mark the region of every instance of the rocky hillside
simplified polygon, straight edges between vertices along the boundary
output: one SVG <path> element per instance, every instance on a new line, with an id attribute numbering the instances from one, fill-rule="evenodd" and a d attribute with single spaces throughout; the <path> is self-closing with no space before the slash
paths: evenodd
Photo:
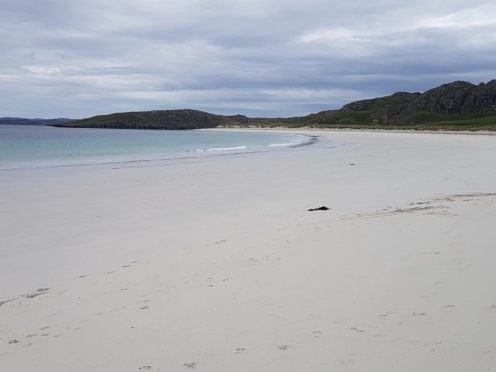
<path id="1" fill-rule="evenodd" d="M 164 110 L 140 112 L 114 113 L 114 114 L 97 116 L 59 125 L 65 127 L 84 127 L 113 128 L 130 129 L 134 128 L 145 129 L 173 129 L 177 130 L 186 129 L 191 129 L 212 128 L 221 125 L 246 125 L 249 119 L 241 115 L 229 116 L 216 115 L 200 111 L 183 109 L 185 110 Z"/>
<path id="2" fill-rule="evenodd" d="M 344 106 L 339 110 L 325 111 L 300 118 L 290 119 L 296 122 L 311 124 L 340 125 L 378 125 L 382 126 L 395 125 L 413 125 L 449 121 L 463 121 L 482 118 L 496 115 L 496 79 L 486 83 L 476 85 L 466 82 L 459 81 L 439 86 L 424 93 L 417 93 L 399 92 L 389 96 L 352 102 Z"/>

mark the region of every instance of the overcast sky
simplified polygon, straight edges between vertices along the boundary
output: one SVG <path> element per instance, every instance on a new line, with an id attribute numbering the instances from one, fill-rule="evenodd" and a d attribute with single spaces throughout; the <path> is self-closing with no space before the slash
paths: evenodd
<path id="1" fill-rule="evenodd" d="M 379 0 L 32 0 L 0 0 L 0 116 L 49 117 L 83 117 L 114 112 L 158 109 L 191 108 L 224 114 L 239 113 L 254 116 L 290 116 L 337 108 L 349 101 L 401 91 L 424 91 L 439 84 L 456 80 L 466 80 L 477 83 L 496 78 L 496 2 L 472 0 L 427 0 L 403 1 Z"/>

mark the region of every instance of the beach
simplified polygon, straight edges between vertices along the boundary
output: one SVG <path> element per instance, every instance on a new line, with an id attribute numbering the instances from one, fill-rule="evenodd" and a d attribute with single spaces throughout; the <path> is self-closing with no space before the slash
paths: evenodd
<path id="1" fill-rule="evenodd" d="M 320 137 L 314 145 L 275 151 L 144 162 L 0 171 L 0 370 L 9 372 L 124 371 L 405 371 L 491 371 L 496 367 L 496 249 L 496 136 L 452 134 L 298 131 Z M 307 211 L 322 206 L 330 208 L 325 211 Z"/>

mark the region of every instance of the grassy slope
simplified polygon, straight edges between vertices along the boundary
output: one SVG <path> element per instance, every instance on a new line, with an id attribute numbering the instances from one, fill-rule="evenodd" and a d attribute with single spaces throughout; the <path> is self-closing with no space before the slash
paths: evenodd
<path id="1" fill-rule="evenodd" d="M 464 100 L 469 99 L 463 96 L 463 91 L 460 87 L 460 83 L 452 83 L 435 89 L 423 94 L 399 92 L 389 96 L 363 100 L 350 103 L 346 105 L 340 110 L 328 110 L 298 118 L 278 119 L 263 119 L 253 120 L 251 124 L 266 126 L 310 127 L 327 128 L 348 128 L 411 129 L 476 130 L 496 130 L 496 117 L 495 106 L 477 109 L 469 105 L 463 106 Z M 459 103 L 461 113 L 447 113 L 452 102 Z M 434 109 L 425 112 L 427 107 Z M 470 86 L 471 90 L 479 87 Z"/>
<path id="2" fill-rule="evenodd" d="M 485 116 L 470 114 L 440 114 L 419 112 L 411 114 L 402 118 L 403 123 L 385 125 L 373 124 L 371 118 L 371 113 L 367 111 L 363 112 L 341 112 L 335 111 L 316 114 L 308 117 L 295 118 L 286 120 L 282 119 L 273 120 L 269 119 L 257 119 L 250 124 L 265 127 L 278 127 L 282 126 L 292 128 L 304 127 L 327 128 L 344 128 L 367 129 L 404 129 L 427 130 L 487 130 L 496 131 L 496 115 Z"/>
<path id="3" fill-rule="evenodd" d="M 118 123 L 125 121 L 129 121 L 133 120 L 138 124 L 144 124 L 144 120 L 138 116 L 133 113 L 124 113 L 117 113 L 106 115 L 101 115 L 89 118 L 82 119 L 75 122 L 70 125 L 77 127 L 82 126 L 80 127 L 87 126 L 98 125 L 104 122 L 109 124 Z"/>
<path id="4" fill-rule="evenodd" d="M 110 115 L 101 115 L 75 121 L 62 126 L 75 127 L 100 128 L 128 128 L 151 129 L 183 129 L 212 128 L 221 123 L 228 120 L 225 117 L 195 110 L 164 110 L 162 111 L 130 112 L 108 114 Z"/>

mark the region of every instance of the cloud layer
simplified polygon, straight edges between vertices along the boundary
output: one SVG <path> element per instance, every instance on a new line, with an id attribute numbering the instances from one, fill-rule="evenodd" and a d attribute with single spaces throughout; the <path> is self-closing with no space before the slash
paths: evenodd
<path id="1" fill-rule="evenodd" d="M 419 0 L 410 3 L 388 0 L 349 1 L 311 0 L 302 1 L 288 0 L 80 0 L 76 2 L 63 0 L 1 0 L 0 19 L 0 43 L 2 54 L 0 61 L 0 116 L 55 117 L 82 117 L 120 111 L 178 108 L 192 108 L 227 114 L 241 113 L 253 116 L 292 116 L 338 107 L 349 101 L 366 97 L 389 94 L 398 90 L 422 91 L 438 84 L 460 79 L 478 82 L 496 78 L 496 5 L 492 1 L 442 0 Z"/>

